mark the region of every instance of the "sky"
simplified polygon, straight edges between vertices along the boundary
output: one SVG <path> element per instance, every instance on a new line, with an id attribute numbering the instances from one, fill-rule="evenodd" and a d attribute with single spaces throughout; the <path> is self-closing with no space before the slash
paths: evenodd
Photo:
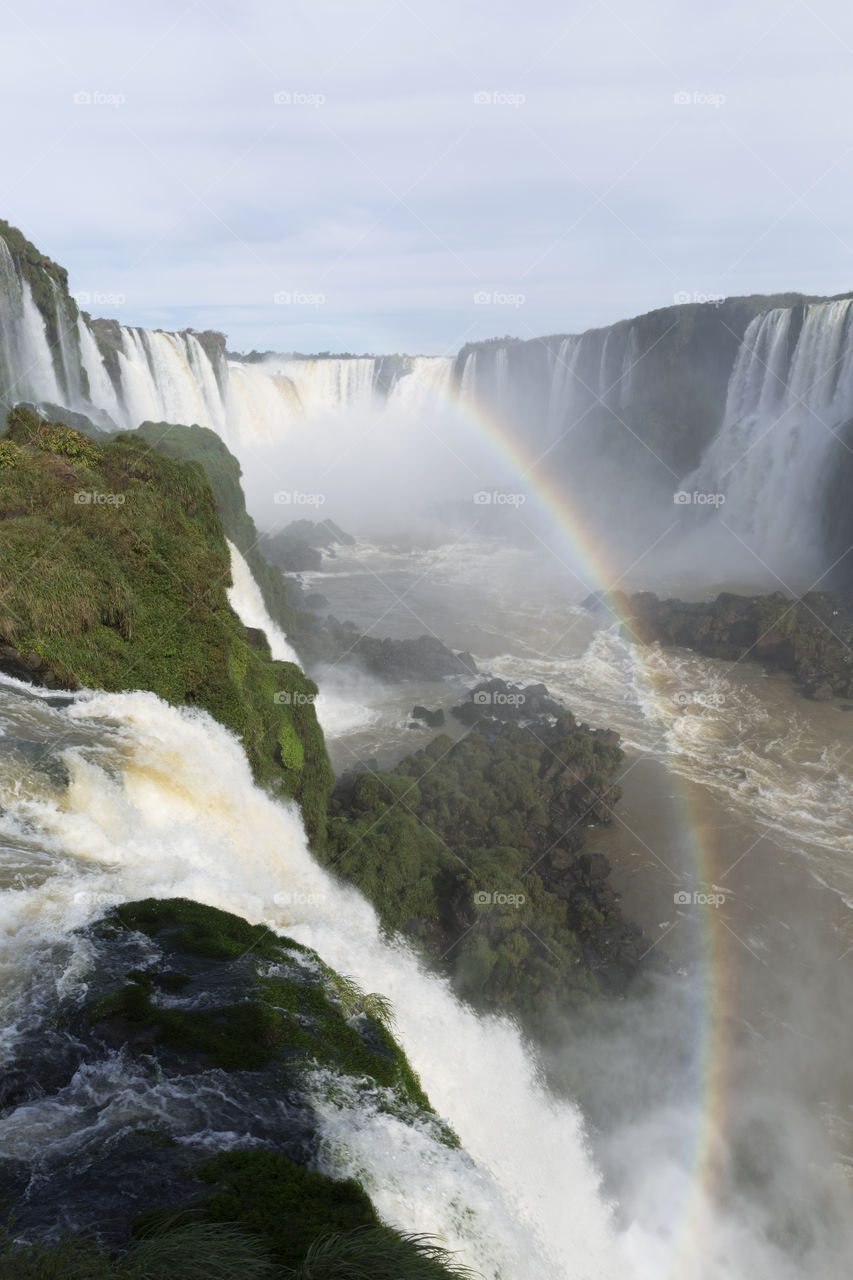
<path id="1" fill-rule="evenodd" d="M 3 168 L 0 213 L 69 271 L 69 286 L 88 311 L 151 327 L 221 329 L 233 350 L 453 353 L 466 341 L 577 332 L 680 301 L 791 290 L 830 295 L 853 288 L 852 8 L 839 0 L 682 3 L 641 0 L 466 0 L 311 0 L 148 0 L 143 4 L 32 0 L 25 6 L 3 5 Z"/>

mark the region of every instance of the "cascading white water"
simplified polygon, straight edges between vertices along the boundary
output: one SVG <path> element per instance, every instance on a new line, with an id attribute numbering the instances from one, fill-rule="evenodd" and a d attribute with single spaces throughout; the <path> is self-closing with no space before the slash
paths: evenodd
<path id="1" fill-rule="evenodd" d="M 72 335 L 76 328 L 75 317 L 70 314 L 70 310 L 64 294 L 52 277 L 50 283 L 57 315 L 57 344 L 62 368 L 63 402 L 74 408 L 83 402 L 80 362 Z"/>
<path id="2" fill-rule="evenodd" d="M 62 398 L 42 316 L 33 300 L 29 283 L 20 277 L 11 254 L 4 240 L 0 236 L 0 352 L 3 381 L 0 392 L 4 401 L 8 403 L 35 397 L 56 402 Z"/>
<path id="3" fill-rule="evenodd" d="M 853 418 L 853 347 L 851 325 L 853 302 L 846 300 L 808 305 L 791 351 L 795 312 L 790 309 L 775 309 L 757 316 L 748 327 L 729 383 L 725 419 L 697 469 L 680 483 L 685 493 L 722 494 L 725 500 L 717 509 L 718 517 L 761 562 L 794 566 L 803 573 L 822 571 L 819 498 L 833 451 L 838 448 L 838 430 Z"/>
<path id="4" fill-rule="evenodd" d="M 360 358 L 296 360 L 273 357 L 265 362 L 266 371 L 271 375 L 288 378 L 297 388 L 305 416 L 311 417 L 346 407 L 368 407 L 372 401 L 377 360 L 373 358 Z"/>
<path id="5" fill-rule="evenodd" d="M 436 400 L 452 397 L 454 389 L 453 376 L 455 361 L 453 357 L 413 357 L 408 370 L 394 382 L 388 396 L 389 409 L 405 408 L 410 411 L 426 408 Z"/>
<path id="6" fill-rule="evenodd" d="M 450 1150 L 424 1128 L 349 1102 L 345 1083 L 334 1105 L 320 1087 L 316 1102 L 327 1170 L 341 1177 L 357 1170 L 383 1218 L 400 1229 L 436 1233 L 489 1280 L 627 1280 L 628 1276 L 587 1150 L 579 1114 L 547 1094 L 517 1032 L 506 1022 L 480 1018 L 457 1003 L 444 982 L 426 974 L 404 944 L 385 941 L 371 907 L 354 891 L 342 887 L 311 859 L 296 808 L 279 804 L 255 787 L 239 742 L 202 712 L 171 708 L 149 693 L 78 696 L 62 709 L 27 694 L 23 719 L 37 710 L 41 739 L 54 742 L 68 772 L 67 789 L 45 775 L 29 776 L 9 761 L 3 771 L 0 838 L 5 849 L 41 847 L 43 867 L 38 878 L 3 895 L 0 972 L 7 981 L 7 1026 L 15 1021 L 14 984 L 37 946 L 102 913 L 105 902 L 149 896 L 185 896 L 270 924 L 318 950 L 327 963 L 393 1000 L 397 1034 L 436 1109 L 456 1129 L 465 1151 Z M 21 734 L 21 693 L 0 680 L 0 712 L 7 727 Z M 77 981 L 85 973 L 85 947 L 72 965 Z M 35 1113 L 30 1141 L 37 1145 L 42 1128 Z M 27 1141 L 11 1118 L 15 1142 Z"/>
<path id="7" fill-rule="evenodd" d="M 63 400 L 42 316 L 35 304 L 29 282 L 22 281 L 21 350 L 23 365 L 18 391 L 24 388 L 38 389 L 41 398 L 58 402 Z"/>
<path id="8" fill-rule="evenodd" d="M 321 682 L 314 704 L 317 717 L 326 735 L 337 737 L 379 719 L 380 712 L 369 704 L 381 694 L 381 687 L 367 677 L 357 678 L 343 672 L 336 674 L 334 668 Z M 277 624 L 269 616 L 260 590 L 245 559 L 236 547 L 228 540 L 233 584 L 227 591 L 228 601 L 244 625 L 265 631 L 272 657 L 276 660 L 300 664 L 300 659 Z"/>
<path id="9" fill-rule="evenodd" d="M 550 429 L 555 435 L 568 418 L 567 406 L 574 393 L 574 383 L 576 368 L 582 349 L 582 340 L 575 337 L 569 337 L 562 340 L 552 362 L 551 379 L 548 399 L 547 418 Z"/>
<path id="10" fill-rule="evenodd" d="M 259 588 L 244 557 L 233 543 L 228 541 L 231 562 L 232 586 L 227 589 L 227 597 L 231 606 L 245 625 L 265 632 L 273 659 L 299 664 L 299 658 L 281 630 L 269 615 Z"/>
<path id="11" fill-rule="evenodd" d="M 193 335 L 122 328 L 123 350 L 119 354 L 123 399 L 131 427 L 145 420 L 197 423 L 224 434 L 225 415 L 215 374 L 209 359 Z"/>
<path id="12" fill-rule="evenodd" d="M 91 403 L 108 416 L 109 421 L 116 425 L 124 421 L 124 411 L 118 400 L 117 394 L 106 368 L 103 359 L 91 330 L 84 320 L 81 314 L 77 321 L 81 363 L 88 380 Z"/>
<path id="13" fill-rule="evenodd" d="M 461 378 L 462 393 L 475 402 L 491 408 L 502 420 L 545 446 L 552 444 L 566 431 L 574 431 L 573 444 L 595 449 L 599 419 L 590 410 L 600 410 L 621 416 L 628 411 L 635 394 L 635 369 L 639 362 L 639 339 L 634 325 L 606 330 L 594 330 L 582 335 L 517 344 L 488 346 L 466 353 Z"/>

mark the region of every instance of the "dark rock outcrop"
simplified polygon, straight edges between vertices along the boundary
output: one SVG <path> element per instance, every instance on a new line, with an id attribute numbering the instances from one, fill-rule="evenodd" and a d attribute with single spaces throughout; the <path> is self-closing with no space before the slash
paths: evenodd
<path id="1" fill-rule="evenodd" d="M 632 637 L 643 643 L 656 642 L 693 649 L 709 657 L 730 661 L 759 660 L 768 668 L 789 672 L 799 684 L 804 695 L 820 702 L 835 697 L 853 698 L 853 595 L 838 592 L 810 593 L 795 599 L 778 592 L 762 596 L 743 596 L 723 592 L 712 602 L 686 602 L 675 599 L 660 600 L 654 593 L 646 592 L 629 596 L 619 594 L 612 600 Z M 601 608 L 600 597 L 592 597 L 585 603 L 592 608 Z"/>
<path id="2" fill-rule="evenodd" d="M 479 683 L 472 689 L 466 701 L 451 708 L 450 714 L 467 726 L 512 721 L 525 724 L 541 723 L 545 724 L 564 713 L 565 708 L 549 695 L 547 687 L 542 683 L 522 687 L 499 678 L 493 677 Z M 614 734 L 614 742 L 618 740 Z"/>
<path id="3" fill-rule="evenodd" d="M 355 662 L 371 675 L 392 682 L 412 680 L 438 681 L 453 675 L 471 676 L 477 674 L 477 666 L 471 654 L 466 652 L 455 653 L 434 636 L 427 635 L 403 639 L 379 638 L 363 635 L 353 641 L 351 632 L 347 632 L 343 641 L 350 660 Z"/>
<path id="4" fill-rule="evenodd" d="M 67 674 L 63 678 L 55 673 L 38 653 L 30 652 L 23 654 L 10 644 L 0 644 L 0 672 L 37 686 L 52 689 L 73 691 L 79 689 L 79 684 Z"/>
<path id="5" fill-rule="evenodd" d="M 439 708 L 436 710 L 432 711 L 422 706 L 418 705 L 413 708 L 412 715 L 413 719 L 421 721 L 431 728 L 440 728 L 444 726 L 445 722 L 445 714 L 443 709 Z"/>
<path id="6" fill-rule="evenodd" d="M 355 539 L 330 520 L 316 522 L 305 519 L 292 522 L 277 533 L 261 536 L 261 550 L 267 559 L 289 573 L 321 570 L 323 562 L 323 552 L 334 557 L 334 547 L 338 545 L 355 546 Z"/>

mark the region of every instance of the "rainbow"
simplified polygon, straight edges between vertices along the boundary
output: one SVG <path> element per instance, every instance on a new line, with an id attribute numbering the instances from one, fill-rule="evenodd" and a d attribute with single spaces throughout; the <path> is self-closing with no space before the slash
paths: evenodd
<path id="1" fill-rule="evenodd" d="M 722 1172 L 721 1145 L 728 1130 L 731 1053 L 731 1011 L 734 1005 L 733 978 L 722 929 L 712 909 L 697 913 L 700 927 L 698 964 L 701 980 L 694 1021 L 696 1047 L 695 1112 L 687 1161 L 691 1172 L 680 1206 L 673 1205 L 673 1215 L 681 1224 L 670 1240 L 666 1274 L 670 1280 L 692 1280 L 709 1258 L 714 1227 L 712 1207 Z M 577 582 L 596 592 L 623 624 L 631 622 L 619 586 L 626 576 L 610 562 L 572 504 L 571 499 L 527 443 L 473 397 L 457 387 L 445 396 L 501 463 L 508 465 L 566 544 L 575 563 L 581 566 L 587 582 L 561 557 L 556 557 Z M 672 775 L 677 786 L 678 823 L 698 884 L 713 885 L 716 847 L 712 834 L 714 825 L 703 820 L 703 797 L 700 789 Z M 661 681 L 657 669 L 650 664 L 642 647 L 634 644 L 631 657 L 640 680 L 655 687 Z"/>

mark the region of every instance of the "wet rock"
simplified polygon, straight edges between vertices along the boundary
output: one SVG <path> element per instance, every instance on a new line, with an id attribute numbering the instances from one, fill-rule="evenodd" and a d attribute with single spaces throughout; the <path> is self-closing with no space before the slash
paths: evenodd
<path id="1" fill-rule="evenodd" d="M 439 728 L 444 726 L 445 722 L 445 714 L 442 708 L 432 711 L 422 706 L 418 705 L 413 708 L 412 715 L 414 719 L 424 722 L 429 728 Z"/>
<path id="2" fill-rule="evenodd" d="M 477 675 L 477 669 L 470 654 L 455 653 L 435 637 L 426 635 L 415 638 L 398 640 L 389 638 L 380 639 L 362 635 L 353 644 L 350 637 L 347 645 L 350 657 L 370 674 L 393 683 L 415 680 L 438 681 L 453 675 Z"/>
<path id="3" fill-rule="evenodd" d="M 202 1220 L 219 1179 L 210 1163 L 217 1151 L 232 1151 L 241 1168 L 252 1169 L 250 1215 L 269 1194 L 265 1215 L 298 1236 L 300 1213 L 325 1212 L 326 1187 L 315 1173 L 305 1179 L 306 1197 L 297 1203 L 265 1190 L 269 1171 L 283 1170 L 300 1183 L 302 1169 L 315 1163 L 321 1137 L 310 1095 L 311 1074 L 318 1064 L 360 1082 L 356 1088 L 381 1089 L 393 1113 L 407 1119 L 430 1107 L 402 1052 L 378 1014 L 357 989 L 342 999 L 343 982 L 307 949 L 267 928 L 180 898 L 123 904 L 84 931 L 90 967 L 81 991 L 65 995 L 57 978 L 68 964 L 67 948 L 47 949 L 42 977 L 49 975 L 42 1018 L 32 1019 L 0 1081 L 0 1103 L 7 1113 L 62 1115 L 62 1144 L 40 1143 L 36 1124 L 31 1146 L 17 1150 L 18 1166 L 0 1169 L 0 1207 L 25 1233 L 36 1237 L 61 1227 L 92 1234 L 109 1246 L 124 1244 L 139 1213 L 189 1211 Z M 327 1188 L 332 1197 L 346 1196 L 346 1184 L 336 1181 Z"/>
<path id="4" fill-rule="evenodd" d="M 485 721 L 547 724 L 565 713 L 564 706 L 551 697 L 546 686 L 540 683 L 522 687 L 496 677 L 481 682 L 472 688 L 465 702 L 452 706 L 450 714 L 469 727 Z"/>
<path id="5" fill-rule="evenodd" d="M 645 592 L 619 598 L 619 610 L 629 636 L 640 643 L 657 643 L 693 649 L 707 656 L 728 661 L 760 660 L 768 669 L 786 671 L 798 681 L 805 696 L 819 701 L 852 696 L 853 638 L 853 596 L 848 592 L 809 593 L 798 600 L 777 592 L 762 596 L 742 596 L 724 591 L 712 602 L 686 602 L 675 599 L 661 600 L 653 593 Z"/>
<path id="6" fill-rule="evenodd" d="M 69 676 L 61 676 L 50 667 L 37 653 L 31 652 L 24 655 L 12 645 L 0 644 L 0 671 L 17 679 L 43 688 L 74 691 L 81 686 Z"/>

